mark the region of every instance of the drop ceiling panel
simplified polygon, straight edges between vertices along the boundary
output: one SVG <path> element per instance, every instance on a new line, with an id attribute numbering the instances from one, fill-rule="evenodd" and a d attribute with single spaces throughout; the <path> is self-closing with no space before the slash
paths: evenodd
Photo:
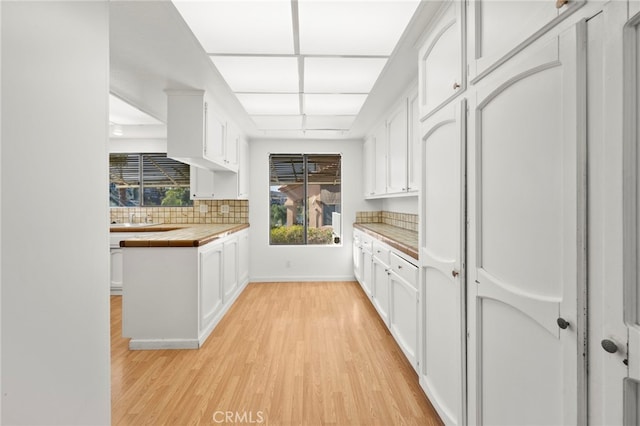
<path id="1" fill-rule="evenodd" d="M 307 57 L 304 61 L 304 92 L 309 93 L 369 93 L 387 61 L 387 58 L 329 58 Z"/>
<path id="2" fill-rule="evenodd" d="M 390 55 L 420 1 L 401 0 L 397 1 L 334 1 L 298 0 L 300 36 L 300 53 L 304 55 L 314 54 L 331 55 Z"/>
<path id="3" fill-rule="evenodd" d="M 207 53 L 280 54 L 293 54 L 294 50 L 291 5 L 289 1 L 256 0 L 238 1 L 209 1 L 173 0 L 174 4 Z"/>
<path id="4" fill-rule="evenodd" d="M 367 94 L 304 94 L 304 106 L 305 114 L 312 115 L 357 115 L 365 101 Z"/>
<path id="5" fill-rule="evenodd" d="M 233 92 L 248 92 L 297 93 L 299 89 L 298 62 L 296 58 L 292 57 L 237 56 L 211 56 L 212 61 Z"/>
<path id="6" fill-rule="evenodd" d="M 259 130 L 301 130 L 303 123 L 303 117 L 300 115 L 283 116 L 267 115 L 262 116 L 252 116 L 252 119 Z"/>
<path id="7" fill-rule="evenodd" d="M 343 115 L 339 116 L 331 115 L 319 115 L 321 116 L 307 115 L 305 123 L 305 129 L 310 130 L 348 130 L 353 123 L 356 117 L 355 115 Z"/>
<path id="8" fill-rule="evenodd" d="M 241 93 L 237 95 L 238 99 L 249 115 L 300 115 L 299 100 L 299 95 L 295 94 L 245 94 Z"/>

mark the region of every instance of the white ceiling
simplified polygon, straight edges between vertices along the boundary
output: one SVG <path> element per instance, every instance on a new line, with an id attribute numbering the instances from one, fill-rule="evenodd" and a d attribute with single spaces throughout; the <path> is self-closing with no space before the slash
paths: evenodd
<path id="1" fill-rule="evenodd" d="M 176 8 L 257 128 L 266 136 L 284 131 L 296 131 L 305 136 L 309 130 L 316 137 L 324 132 L 328 135 L 345 134 L 350 129 L 412 17 L 420 1 L 414 0 L 172 0 Z"/>
<path id="2" fill-rule="evenodd" d="M 166 122 L 167 106 L 166 90 L 206 90 L 220 108 L 221 113 L 236 124 L 249 139 L 272 138 L 297 140 L 319 138 L 359 140 L 365 136 L 399 96 L 417 78 L 416 47 L 443 3 L 436 1 L 421 1 L 414 15 L 388 60 L 385 55 L 353 56 L 353 62 L 340 67 L 332 60 L 343 55 L 277 53 L 268 55 L 252 52 L 241 55 L 233 54 L 237 49 L 260 46 L 255 39 L 274 38 L 273 45 L 282 44 L 279 40 L 293 37 L 293 19 L 289 24 L 273 25 L 277 20 L 265 11 L 266 7 L 278 4 L 291 12 L 293 4 L 289 1 L 257 2 L 235 14 L 251 24 L 254 31 L 243 31 L 229 20 L 216 24 L 229 46 L 225 54 L 219 47 L 217 68 L 171 0 L 156 1 L 110 1 L 110 90 L 116 96 L 162 122 Z M 262 78 L 269 84 L 283 84 L 272 92 L 283 96 L 279 103 L 267 102 L 271 113 L 250 115 L 238 99 L 238 94 L 261 94 Z M 367 97 L 358 113 L 320 113 L 329 102 L 323 97 L 305 97 L 312 94 L 324 95 L 349 94 Z M 241 62 L 256 59 L 272 58 L 257 65 L 235 66 L 238 74 L 244 74 L 257 80 L 222 78 L 224 60 Z M 380 76 L 372 66 L 360 66 L 360 61 L 385 61 Z M 341 15 L 329 21 L 330 28 L 349 25 Z M 343 84 L 333 93 L 322 93 L 331 84 Z M 125 138 L 130 130 L 141 130 L 142 126 L 125 126 Z M 204 5 L 233 6 L 225 2 L 211 3 L 204 0 Z M 357 108 L 359 99 L 350 99 L 352 108 Z M 378 0 L 354 0 L 372 5 Z M 345 102 L 332 104 L 346 109 L 349 104 Z M 314 92 L 305 93 L 301 81 Z M 366 21 L 364 17 L 352 18 L 355 22 Z M 253 99 L 256 109 L 260 106 L 259 99 Z M 340 0 L 340 6 L 353 0 Z M 315 109 L 313 115 L 307 110 L 310 106 Z M 281 108 L 283 112 L 277 113 L 275 107 Z M 287 75 L 298 76 L 293 78 L 283 78 Z M 230 0 L 245 4 L 244 0 Z M 299 37 L 303 29 L 299 23 Z M 260 130 L 266 128 L 283 130 Z"/>

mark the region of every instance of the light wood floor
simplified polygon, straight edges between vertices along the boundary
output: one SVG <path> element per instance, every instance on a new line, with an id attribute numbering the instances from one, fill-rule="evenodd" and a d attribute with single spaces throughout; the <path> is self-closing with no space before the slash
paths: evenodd
<path id="1" fill-rule="evenodd" d="M 112 425 L 258 424 L 279 425 L 441 425 L 440 420 L 419 386 L 417 376 L 356 282 L 322 282 L 318 283 L 283 283 L 249 284 L 200 350 L 128 351 L 128 340 L 121 337 L 121 296 L 111 296 L 112 392 Z"/>

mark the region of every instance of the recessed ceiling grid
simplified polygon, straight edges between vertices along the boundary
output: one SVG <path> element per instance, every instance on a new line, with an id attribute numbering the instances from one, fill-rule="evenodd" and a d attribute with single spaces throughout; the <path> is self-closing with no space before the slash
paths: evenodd
<path id="1" fill-rule="evenodd" d="M 418 5 L 419 0 L 345 0 L 341 1 L 311 0 L 232 0 L 199 1 L 173 0 L 174 4 L 205 50 L 222 76 L 259 129 L 265 132 L 274 131 L 300 132 L 309 134 L 345 132 L 350 128 Z"/>

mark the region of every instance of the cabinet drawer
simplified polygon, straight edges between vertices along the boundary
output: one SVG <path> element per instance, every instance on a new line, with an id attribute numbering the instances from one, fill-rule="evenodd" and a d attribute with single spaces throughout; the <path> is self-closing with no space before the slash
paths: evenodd
<path id="1" fill-rule="evenodd" d="M 372 249 L 373 256 L 385 264 L 389 266 L 389 261 L 390 251 L 388 247 L 382 243 L 375 241 L 372 244 L 373 251 Z"/>
<path id="2" fill-rule="evenodd" d="M 418 268 L 413 264 L 398 256 L 394 253 L 390 253 L 390 264 L 391 268 L 395 273 L 406 281 L 414 287 L 414 289 L 417 289 L 418 277 Z"/>

